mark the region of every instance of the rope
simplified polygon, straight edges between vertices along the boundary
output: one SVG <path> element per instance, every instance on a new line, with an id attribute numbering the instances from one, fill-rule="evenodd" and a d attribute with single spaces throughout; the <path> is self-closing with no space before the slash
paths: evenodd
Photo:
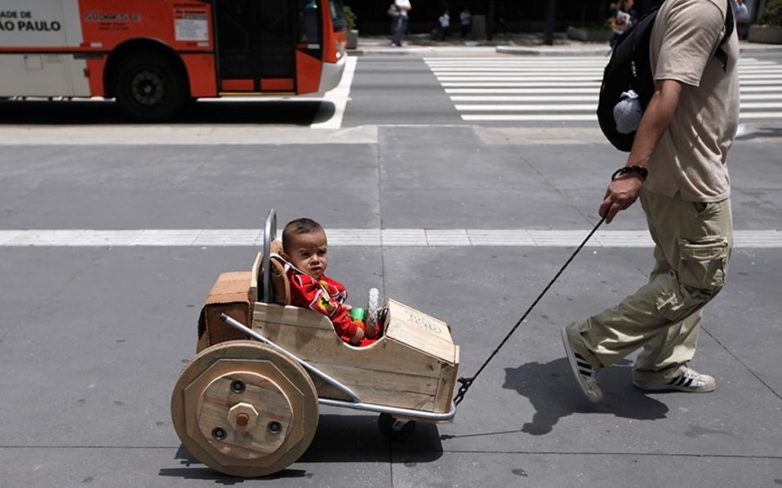
<path id="1" fill-rule="evenodd" d="M 462 400 L 474 381 L 514 333 L 558 278 L 568 266 L 593 235 L 604 222 L 606 218 L 602 218 L 595 226 L 548 284 L 497 347 L 490 355 L 473 376 L 469 378 L 461 377 L 457 380 L 461 385 L 453 401 L 457 406 Z"/>

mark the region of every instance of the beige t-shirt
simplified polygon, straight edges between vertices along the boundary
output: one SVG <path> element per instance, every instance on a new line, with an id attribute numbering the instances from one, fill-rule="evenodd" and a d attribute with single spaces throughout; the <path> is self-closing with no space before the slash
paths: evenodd
<path id="1" fill-rule="evenodd" d="M 723 200 L 730 195 L 730 182 L 727 165 L 727 155 L 736 134 L 739 112 L 739 87 L 737 69 L 739 46 L 736 30 L 721 48 L 729 55 L 726 69 L 715 54 L 724 35 L 728 0 L 667 0 L 661 7 L 652 30 L 650 44 L 650 58 L 655 81 L 676 80 L 684 84 L 679 104 L 669 127 L 660 140 L 648 164 L 649 174 L 646 184 L 647 190 L 667 196 L 679 194 L 685 201 L 710 202 Z"/>

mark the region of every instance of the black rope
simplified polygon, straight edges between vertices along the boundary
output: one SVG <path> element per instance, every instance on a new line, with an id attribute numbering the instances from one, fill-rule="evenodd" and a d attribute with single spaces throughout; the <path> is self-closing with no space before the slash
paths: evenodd
<path id="1" fill-rule="evenodd" d="M 476 373 L 470 378 L 461 377 L 457 380 L 461 385 L 453 401 L 456 406 L 463 400 L 464 396 L 478 376 L 504 345 L 543 297 L 558 278 L 568 266 L 592 236 L 604 222 L 606 218 L 602 218 L 595 226 L 557 273 L 514 326 L 497 347 L 480 367 Z"/>

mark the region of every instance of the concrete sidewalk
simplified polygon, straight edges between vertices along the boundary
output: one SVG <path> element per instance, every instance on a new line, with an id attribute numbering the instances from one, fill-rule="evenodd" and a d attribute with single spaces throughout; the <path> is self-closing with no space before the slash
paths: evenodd
<path id="1" fill-rule="evenodd" d="M 611 49 L 606 43 L 586 42 L 566 38 L 562 32 L 556 35 L 552 47 L 542 43 L 543 35 L 539 33 L 529 33 L 497 36 L 493 41 L 479 40 L 465 40 L 458 38 L 445 41 L 433 41 L 428 34 L 416 34 L 407 36 L 402 47 L 390 46 L 390 38 L 386 36 L 371 36 L 359 38 L 358 48 L 347 51 L 352 55 L 437 55 L 441 56 L 456 55 L 479 55 L 503 54 L 533 56 L 610 56 Z M 758 53 L 782 53 L 782 45 L 754 43 L 741 41 L 741 54 Z"/>

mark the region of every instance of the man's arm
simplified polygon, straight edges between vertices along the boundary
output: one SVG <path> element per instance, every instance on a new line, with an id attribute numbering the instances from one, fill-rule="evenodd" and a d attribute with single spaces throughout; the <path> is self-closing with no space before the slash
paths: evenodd
<path id="1" fill-rule="evenodd" d="M 646 167 L 660 139 L 669 126 L 678 105 L 683 85 L 677 80 L 662 80 L 656 84 L 655 92 L 645 112 L 638 129 L 626 165 Z M 609 184 L 603 201 L 599 209 L 599 215 L 605 218 L 607 223 L 611 222 L 618 212 L 627 208 L 633 204 L 638 197 L 643 183 L 642 177 L 637 173 L 627 173 L 620 176 Z"/>

